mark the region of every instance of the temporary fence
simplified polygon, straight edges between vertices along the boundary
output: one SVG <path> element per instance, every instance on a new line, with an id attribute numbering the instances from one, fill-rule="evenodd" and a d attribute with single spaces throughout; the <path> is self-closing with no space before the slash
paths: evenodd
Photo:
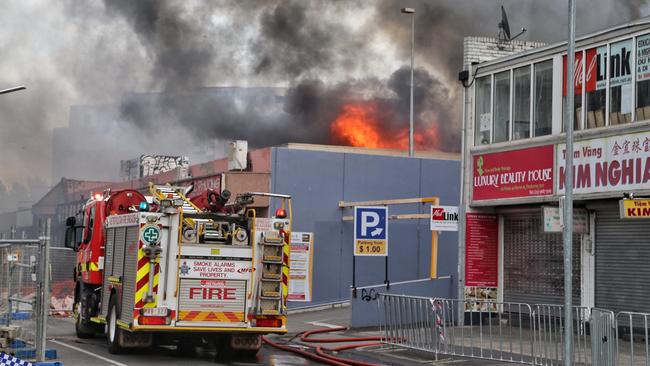
<path id="1" fill-rule="evenodd" d="M 3 352 L 13 354 L 22 359 L 35 359 L 40 362 L 46 359 L 55 357 L 55 352 L 46 350 L 46 333 L 50 304 L 50 254 L 48 237 L 41 237 L 37 239 L 0 239 L 0 347 Z"/>
<path id="2" fill-rule="evenodd" d="M 620 312 L 615 316 L 616 348 L 616 365 L 650 365 L 650 349 L 649 338 L 650 314 L 646 313 L 628 312 Z"/>
<path id="3" fill-rule="evenodd" d="M 436 360 L 439 355 L 456 356 L 515 363 L 547 366 L 564 365 L 563 351 L 565 323 L 563 306 L 551 304 L 530 304 L 479 300 L 461 300 L 380 294 L 378 300 L 382 331 L 385 344 L 435 353 Z M 572 311 L 573 331 L 573 344 L 572 365 L 612 366 L 617 365 L 650 365 L 649 327 L 650 315 L 645 313 L 622 312 L 616 314 L 609 310 L 575 306 Z"/>
<path id="4" fill-rule="evenodd" d="M 22 348 L 21 344 L 35 345 L 36 341 L 38 309 L 39 305 L 37 275 L 39 271 L 38 264 L 40 252 L 37 240 L 17 243 L 6 243 L 0 244 L 2 280 L 0 280 L 0 295 L 2 299 L 2 304 L 0 312 L 0 324 L 4 325 L 3 333 L 0 337 L 0 343 L 1 347 Z"/>
<path id="5" fill-rule="evenodd" d="M 424 297 L 380 295 L 379 305 L 380 307 L 380 312 L 385 320 L 382 324 L 385 336 L 384 341 L 389 344 L 425 351 L 429 351 L 437 349 L 441 334 L 438 324 L 432 316 L 432 303 L 429 298 Z"/>
<path id="6" fill-rule="evenodd" d="M 533 330 L 534 356 L 535 364 L 540 365 L 564 365 L 563 347 L 564 337 L 564 306 L 552 304 L 537 304 L 532 307 Z M 573 353 L 572 360 L 574 364 L 585 365 L 590 364 L 592 355 L 587 332 L 589 325 L 590 310 L 586 307 L 574 306 L 572 311 L 573 331 Z"/>
<path id="7" fill-rule="evenodd" d="M 49 313 L 50 317 L 71 317 L 74 298 L 74 265 L 77 253 L 71 249 L 63 247 L 50 247 L 50 264 L 49 268 L 51 288 L 50 305 Z"/>

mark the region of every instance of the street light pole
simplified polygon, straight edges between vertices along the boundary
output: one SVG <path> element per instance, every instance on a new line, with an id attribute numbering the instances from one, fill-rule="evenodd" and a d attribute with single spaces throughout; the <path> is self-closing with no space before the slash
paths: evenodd
<path id="1" fill-rule="evenodd" d="M 411 15 L 412 24 L 411 35 L 411 54 L 410 77 L 410 107 L 409 130 L 409 157 L 414 157 L 414 146 L 413 135 L 414 131 L 413 114 L 414 114 L 413 107 L 413 100 L 414 78 L 414 45 L 415 47 L 414 38 L 414 32 L 415 8 L 402 8 L 401 11 L 402 13 Z"/>
<path id="2" fill-rule="evenodd" d="M 26 89 L 26 87 L 24 86 L 16 86 L 18 87 L 13 87 L 8 89 L 0 90 L 0 95 L 22 90 Z"/>
<path id="3" fill-rule="evenodd" d="M 565 200 L 563 209 L 564 221 L 563 235 L 564 263 L 564 332 L 564 366 L 571 366 L 573 359 L 573 332 L 572 309 L 572 286 L 573 226 L 573 139 L 574 117 L 574 103 L 575 89 L 574 85 L 575 71 L 574 59 L 575 55 L 575 27 L 576 7 L 575 0 L 568 0 L 569 13 L 568 28 L 567 61 L 566 83 L 567 97 L 565 108 L 566 134 L 565 151 Z"/>

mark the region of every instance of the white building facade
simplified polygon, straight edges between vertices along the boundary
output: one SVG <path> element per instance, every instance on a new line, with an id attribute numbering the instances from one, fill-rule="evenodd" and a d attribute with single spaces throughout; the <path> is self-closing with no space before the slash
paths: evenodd
<path id="1" fill-rule="evenodd" d="M 539 47 L 496 58 L 487 55 L 481 60 L 476 45 L 465 41 L 466 76 L 464 101 L 463 174 L 462 200 L 466 221 L 465 232 L 460 235 L 462 258 L 460 281 L 464 297 L 528 303 L 562 304 L 564 290 L 561 216 L 558 203 L 564 191 L 565 160 L 563 110 L 566 93 L 566 43 Z M 575 116 L 574 149 L 574 223 L 573 284 L 575 304 L 618 310 L 650 312 L 648 289 L 650 275 L 650 200 L 624 200 L 624 196 L 650 197 L 650 19 L 643 19 L 579 38 L 576 43 L 574 84 L 575 104 L 571 109 Z"/>

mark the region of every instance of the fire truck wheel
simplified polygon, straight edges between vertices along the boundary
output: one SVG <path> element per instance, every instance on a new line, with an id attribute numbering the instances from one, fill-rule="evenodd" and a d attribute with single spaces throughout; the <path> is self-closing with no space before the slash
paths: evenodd
<path id="1" fill-rule="evenodd" d="M 234 349 L 231 343 L 232 339 L 231 335 L 222 335 L 216 337 L 215 341 L 217 346 L 217 353 L 215 361 L 227 363 L 231 362 L 234 360 L 251 360 L 255 359 L 258 352 L 259 352 L 259 348 L 255 349 Z"/>
<path id="2" fill-rule="evenodd" d="M 107 330 L 106 330 L 108 345 L 108 349 L 109 353 L 114 354 L 119 354 L 124 352 L 121 342 L 122 337 L 121 336 L 122 330 L 117 324 L 118 313 L 117 306 L 117 302 L 115 297 L 111 297 L 109 304 L 109 310 L 107 322 Z"/>
<path id="3" fill-rule="evenodd" d="M 194 356 L 196 352 L 196 348 L 194 343 L 193 343 L 191 339 L 189 340 L 179 340 L 178 344 L 177 345 L 177 352 L 181 355 L 188 357 L 192 357 Z"/>
<path id="4" fill-rule="evenodd" d="M 89 324 L 87 319 L 83 319 L 83 304 L 81 300 L 74 304 L 75 330 L 77 337 L 83 339 L 93 338 L 95 334 L 95 330 L 92 324 Z"/>

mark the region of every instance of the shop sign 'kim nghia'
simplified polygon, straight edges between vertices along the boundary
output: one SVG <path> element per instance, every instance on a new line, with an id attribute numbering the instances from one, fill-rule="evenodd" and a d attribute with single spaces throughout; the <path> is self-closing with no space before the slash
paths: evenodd
<path id="1" fill-rule="evenodd" d="M 582 141 L 574 143 L 573 160 L 574 184 L 574 193 L 580 194 L 647 189 L 650 183 L 650 132 L 639 133 L 608 137 Z M 558 178 L 556 183 L 557 191 L 561 195 L 564 191 L 565 162 L 566 154 L 565 145 L 559 144 L 557 150 Z"/>

